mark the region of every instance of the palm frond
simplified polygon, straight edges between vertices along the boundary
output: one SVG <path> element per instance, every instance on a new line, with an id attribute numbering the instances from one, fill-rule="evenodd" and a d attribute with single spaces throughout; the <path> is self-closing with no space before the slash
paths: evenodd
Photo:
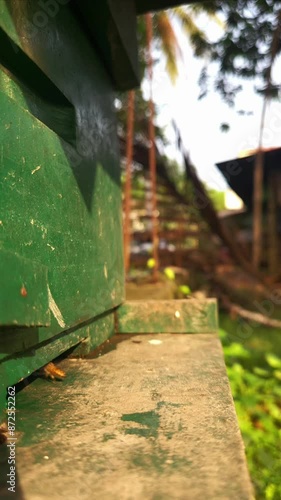
<path id="1" fill-rule="evenodd" d="M 205 34 L 196 24 L 194 20 L 194 16 L 185 9 L 186 8 L 180 7 L 176 7 L 172 9 L 171 13 L 178 19 L 181 24 L 183 30 L 189 38 L 190 37 L 196 35 L 206 39 L 206 35 Z"/>
<path id="2" fill-rule="evenodd" d="M 208 16 L 209 19 L 217 24 L 221 29 L 225 30 L 226 26 L 226 23 L 221 19 L 220 18 L 217 14 L 213 14 L 209 13 Z"/>
<path id="3" fill-rule="evenodd" d="M 209 45 L 206 34 L 199 28 L 194 20 L 194 16 L 190 13 L 183 7 L 177 7 L 172 9 L 171 13 L 175 16 L 180 23 L 183 30 L 189 39 L 195 53 L 195 55 L 200 57 L 207 53 L 209 48 Z"/>
<path id="4" fill-rule="evenodd" d="M 226 26 L 224 21 L 217 15 L 218 7 L 211 2 L 212 1 L 208 1 L 206 2 L 202 2 L 193 4 L 186 7 L 186 10 L 190 12 L 190 15 L 196 16 L 197 15 L 203 14 L 207 15 L 210 20 L 215 22 L 217 25 L 223 29 L 225 29 Z"/>
<path id="5" fill-rule="evenodd" d="M 177 60 L 181 53 L 177 38 L 170 20 L 169 16 L 166 11 L 162 11 L 154 15 L 157 24 L 158 38 L 161 45 L 162 50 L 165 55 L 166 59 L 166 69 L 173 83 L 175 83 L 176 79 L 178 75 L 178 69 Z"/>

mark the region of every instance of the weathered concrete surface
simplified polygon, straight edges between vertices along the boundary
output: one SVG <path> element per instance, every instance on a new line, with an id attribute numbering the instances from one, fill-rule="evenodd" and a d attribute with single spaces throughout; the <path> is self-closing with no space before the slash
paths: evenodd
<path id="1" fill-rule="evenodd" d="M 142 283 L 141 286 L 139 284 L 131 282 L 126 283 L 126 293 L 125 295 L 127 300 L 173 300 L 177 291 L 177 287 L 173 281 L 166 280 L 158 283 Z"/>
<path id="2" fill-rule="evenodd" d="M 243 447 L 227 379 L 220 343 L 217 337 L 206 333 L 192 336 L 163 334 L 126 337 L 110 351 L 97 358 L 84 360 L 65 360 L 60 365 L 67 373 L 67 378 L 60 383 L 37 380 L 17 395 L 17 430 L 19 434 L 17 461 L 18 480 L 26 500 L 92 499 L 113 500 L 203 500 L 247 500 L 253 498 L 244 455 Z M 151 343 L 153 339 L 162 342 L 157 344 Z"/>
<path id="3" fill-rule="evenodd" d="M 116 311 L 116 332 L 125 334 L 128 333 L 156 333 L 160 332 L 165 333 L 216 333 L 218 330 L 217 303 L 216 299 L 205 299 L 201 300 L 195 299 L 183 300 L 150 300 L 138 301 L 140 300 L 125 301 Z"/>

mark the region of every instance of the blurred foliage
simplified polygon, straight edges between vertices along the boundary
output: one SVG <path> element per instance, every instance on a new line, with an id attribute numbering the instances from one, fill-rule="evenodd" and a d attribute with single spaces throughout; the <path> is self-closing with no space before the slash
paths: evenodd
<path id="1" fill-rule="evenodd" d="M 215 88 L 229 105 L 233 105 L 236 94 L 243 88 L 237 82 L 237 77 L 252 79 L 258 92 L 263 93 L 268 85 L 268 77 L 272 63 L 281 50 L 281 42 L 273 54 L 273 40 L 275 31 L 278 24 L 278 13 L 281 7 L 281 2 L 273 0 L 211 0 L 210 4 L 216 13 L 224 22 L 224 27 L 221 34 L 215 42 L 209 45 L 209 63 L 214 60 L 218 65 L 218 73 L 215 79 Z M 209 74 L 205 65 L 199 80 L 201 91 L 200 97 L 204 97 L 209 89 Z M 279 96 L 280 82 L 270 81 L 269 93 L 272 98 Z"/>
<path id="2" fill-rule="evenodd" d="M 223 192 L 217 191 L 214 189 L 209 189 L 208 186 L 204 186 L 207 190 L 208 195 L 211 200 L 216 211 L 224 210 L 225 208 L 225 193 Z"/>
<path id="3" fill-rule="evenodd" d="M 164 270 L 164 275 L 165 275 L 167 279 L 171 280 L 175 280 L 175 274 L 174 270 L 168 267 L 167 266 Z"/>
<path id="4" fill-rule="evenodd" d="M 177 288 L 179 288 L 179 292 L 184 296 L 182 297 L 186 297 L 191 294 L 191 290 L 189 286 L 187 285 L 181 285 Z"/>
<path id="5" fill-rule="evenodd" d="M 197 19 L 202 13 L 206 15 L 217 22 L 219 22 L 215 14 L 215 8 L 208 2 L 201 2 L 201 4 L 178 7 L 163 11 L 153 13 L 153 39 L 152 43 L 153 53 L 153 62 L 156 67 L 161 57 L 166 60 L 166 71 L 172 83 L 175 83 L 178 75 L 178 63 L 182 56 L 174 26 L 173 20 L 177 21 L 190 44 L 193 50 L 194 55 L 198 57 L 205 57 L 209 49 L 209 42 L 204 31 L 197 26 Z M 148 122 L 150 113 L 149 110 L 148 101 L 144 99 L 142 90 L 139 89 L 135 91 L 135 102 L 134 135 L 136 140 L 148 142 Z M 139 58 L 140 80 L 142 81 L 147 75 L 147 46 L 146 23 L 145 16 L 138 16 L 137 25 L 137 31 L 139 54 Z M 120 134 L 125 136 L 127 116 L 127 94 L 123 93 L 118 93 L 115 103 Z M 167 145 L 164 129 L 159 127 L 155 124 L 156 129 L 155 134 L 157 139 L 161 140 L 162 144 Z M 153 76 L 157 78 L 160 78 L 156 71 Z M 155 116 L 157 116 L 157 109 L 155 109 Z"/>
<path id="6" fill-rule="evenodd" d="M 178 299 L 181 298 L 185 298 L 191 294 L 191 290 L 189 286 L 186 284 L 179 284 L 178 282 L 180 281 L 175 272 L 172 268 L 168 267 L 167 266 L 164 270 L 164 275 L 167 279 L 172 281 L 176 281 L 178 285 L 177 288 L 177 294 L 176 298 Z"/>
<path id="7" fill-rule="evenodd" d="M 140 89 L 135 90 L 134 134 L 135 139 L 148 145 L 148 134 L 149 112 L 149 105 L 147 100 L 143 96 L 142 90 Z M 119 92 L 117 95 L 115 102 L 118 126 L 118 131 L 121 136 L 125 137 L 127 128 L 127 106 L 128 94 Z M 168 143 L 165 137 L 165 130 L 155 124 L 155 133 L 156 139 L 164 145 Z M 156 110 L 156 116 L 157 114 L 157 108 Z"/>
<path id="8" fill-rule="evenodd" d="M 148 269 L 153 269 L 155 266 L 155 259 L 151 258 L 149 260 L 148 258 L 147 265 Z"/>
<path id="9" fill-rule="evenodd" d="M 154 64 L 158 62 L 160 58 L 164 58 L 166 63 L 166 70 L 173 85 L 178 77 L 178 62 L 182 56 L 181 49 L 178 42 L 177 35 L 174 29 L 173 19 L 177 21 L 190 44 L 193 50 L 194 55 L 198 57 L 202 57 L 206 55 L 209 47 L 209 43 L 206 33 L 197 26 L 197 19 L 202 13 L 207 15 L 211 19 L 218 22 L 215 13 L 214 7 L 207 3 L 203 2 L 195 6 L 196 5 L 192 5 L 177 7 L 167 10 L 163 10 L 153 13 L 153 44 Z M 146 27 L 145 16 L 138 16 L 138 36 L 139 56 L 141 81 L 146 74 L 146 61 L 147 57 L 146 50 L 147 41 L 146 36 Z"/>
<path id="10" fill-rule="evenodd" d="M 256 500 L 281 500 L 281 388 L 280 384 L 281 364 L 281 344 L 280 331 L 258 327 L 253 330 L 248 339 L 244 340 L 237 338 L 238 322 L 232 321 L 221 315 L 221 324 L 225 326 L 227 330 L 220 330 L 220 336 L 222 341 L 227 369 L 239 423 L 245 445 L 249 469 L 256 492 Z"/>

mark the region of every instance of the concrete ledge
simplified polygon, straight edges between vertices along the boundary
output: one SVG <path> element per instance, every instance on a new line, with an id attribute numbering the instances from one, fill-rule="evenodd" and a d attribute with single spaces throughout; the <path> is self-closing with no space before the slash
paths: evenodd
<path id="1" fill-rule="evenodd" d="M 219 340 L 215 335 L 203 333 L 192 336 L 180 334 L 117 336 L 108 344 L 108 352 L 100 350 L 93 359 L 67 359 L 59 366 L 67 372 L 67 378 L 60 383 L 37 380 L 17 395 L 17 482 L 25 500 L 97 499 L 106 500 L 168 500 L 172 499 L 247 500 L 254 498 L 245 460 L 243 445 L 237 422 Z"/>
<path id="2" fill-rule="evenodd" d="M 201 300 L 195 299 L 183 300 L 138 300 L 126 301 L 116 309 L 116 333 L 216 333 L 218 330 L 218 324 L 217 303 L 216 299 L 207 299 Z"/>

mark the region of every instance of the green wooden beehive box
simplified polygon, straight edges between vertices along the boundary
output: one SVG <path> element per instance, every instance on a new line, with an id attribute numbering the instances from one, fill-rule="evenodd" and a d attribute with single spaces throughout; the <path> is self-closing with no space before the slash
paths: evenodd
<path id="1" fill-rule="evenodd" d="M 127 89 L 137 85 L 136 15 L 133 2 L 104 2 L 97 7 L 91 1 L 47 0 L 0 0 L 0 92 L 1 112 L 0 135 L 1 147 L 0 174 L 0 360 L 0 381 L 1 407 L 5 398 L 6 387 L 17 382 L 54 357 L 83 340 L 83 351 L 88 351 L 112 334 L 114 325 L 112 311 L 124 298 L 124 284 L 121 219 L 120 167 L 114 110 L 114 90 Z M 124 26 L 124 8 L 127 22 Z"/>
<path id="2" fill-rule="evenodd" d="M 146 11 L 149 6 L 127 0 L 109 0 L 101 4 L 86 0 L 0 0 L 0 100 L 1 108 L 0 139 L 1 143 L 0 174 L 0 407 L 4 408 L 7 387 L 15 384 L 70 348 L 76 348 L 76 354 L 86 354 L 111 336 L 120 323 L 121 332 L 126 333 L 126 314 L 130 319 L 128 332 L 142 324 L 144 315 L 139 308 L 127 306 L 116 314 L 116 309 L 125 299 L 123 266 L 120 161 L 114 109 L 115 91 L 130 89 L 139 85 L 138 76 L 136 26 L 137 13 Z M 159 323 L 151 317 L 150 328 L 146 320 L 147 330 L 186 331 L 193 327 L 189 317 L 177 327 L 165 314 Z M 207 320 L 199 329 L 216 331 L 216 314 L 213 302 L 203 307 L 203 316 L 213 310 L 210 328 Z M 162 2 L 153 2 L 152 7 L 162 7 Z M 186 308 L 192 313 L 191 305 Z"/>

